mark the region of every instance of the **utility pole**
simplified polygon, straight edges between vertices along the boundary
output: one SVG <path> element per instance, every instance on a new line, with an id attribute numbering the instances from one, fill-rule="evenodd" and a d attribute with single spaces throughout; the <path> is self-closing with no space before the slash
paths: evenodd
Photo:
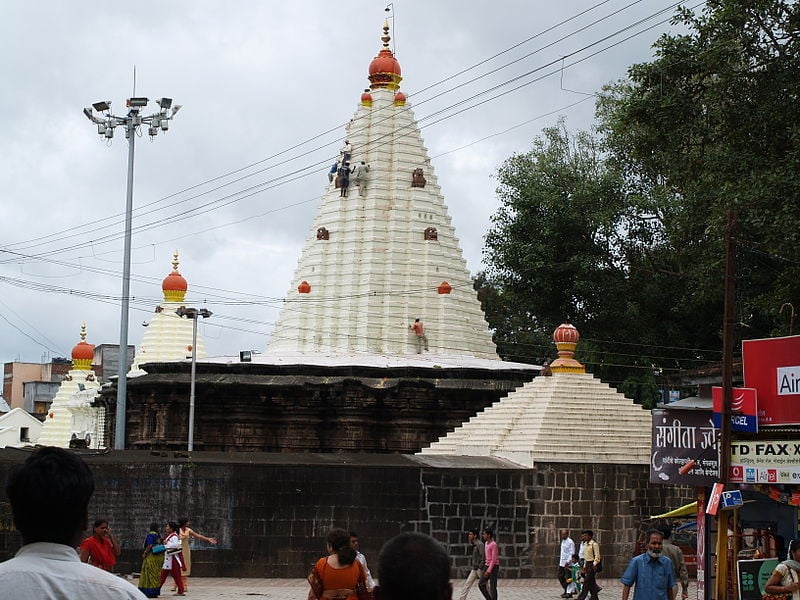
<path id="1" fill-rule="evenodd" d="M 728 483 L 730 467 L 732 393 L 732 373 L 735 315 L 735 300 L 736 296 L 735 279 L 736 270 L 735 255 L 736 248 L 735 235 L 737 220 L 737 211 L 729 210 L 727 214 L 727 225 L 725 235 L 725 253 L 726 259 L 725 268 L 722 375 L 723 399 L 720 432 L 718 443 L 719 482 L 724 485 Z M 727 590 L 727 578 L 732 566 L 727 560 L 727 537 L 727 519 L 721 510 L 717 515 L 717 540 L 716 599 L 726 598 Z M 734 591 L 737 584 L 734 580 Z"/>
<path id="2" fill-rule="evenodd" d="M 196 361 L 197 325 L 198 317 L 209 318 L 213 313 L 205 308 L 200 309 L 181 306 L 175 312 L 180 317 L 186 317 L 192 319 L 193 323 L 193 329 L 191 355 L 190 397 L 189 408 L 188 435 L 188 443 L 187 448 L 189 452 L 193 451 L 194 441 L 195 399 Z"/>
<path id="3" fill-rule="evenodd" d="M 156 101 L 160 108 L 158 112 L 145 116 L 139 112 L 147 106 L 149 99 L 144 97 L 132 97 L 127 100 L 128 113 L 124 116 L 111 115 L 111 101 L 102 101 L 93 103 L 91 108 L 84 108 L 83 112 L 87 118 L 97 125 L 97 133 L 110 143 L 117 127 L 123 127 L 128 144 L 127 186 L 124 241 L 123 276 L 121 304 L 119 355 L 117 390 L 115 437 L 114 448 L 120 450 L 125 449 L 125 438 L 128 356 L 127 352 L 130 296 L 130 280 L 134 160 L 135 140 L 142 124 L 148 125 L 148 132 L 152 140 L 160 131 L 167 132 L 169 124 L 182 105 L 172 106 L 172 98 L 162 98 Z"/>

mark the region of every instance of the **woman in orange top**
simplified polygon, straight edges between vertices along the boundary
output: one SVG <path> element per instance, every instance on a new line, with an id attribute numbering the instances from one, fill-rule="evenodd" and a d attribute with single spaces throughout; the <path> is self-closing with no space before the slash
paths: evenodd
<path id="1" fill-rule="evenodd" d="M 80 557 L 82 561 L 91 564 L 109 572 L 116 563 L 117 557 L 121 554 L 121 549 L 117 541 L 109 529 L 107 520 L 103 519 L 99 519 L 93 523 L 93 534 L 82 542 L 80 549 Z"/>
<path id="2" fill-rule="evenodd" d="M 307 600 L 358 600 L 357 588 L 359 584 L 366 590 L 366 578 L 362 565 L 356 560 L 356 552 L 350 545 L 350 537 L 348 532 L 342 529 L 334 529 L 327 535 L 327 547 L 329 555 L 318 560 L 308 578 L 311 587 Z"/>

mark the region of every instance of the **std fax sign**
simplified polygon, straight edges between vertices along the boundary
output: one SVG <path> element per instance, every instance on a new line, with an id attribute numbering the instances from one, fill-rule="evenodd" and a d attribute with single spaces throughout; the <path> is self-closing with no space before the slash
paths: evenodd
<path id="1" fill-rule="evenodd" d="M 762 440 L 760 441 L 735 441 L 731 443 L 730 482 L 735 483 L 751 483 L 776 484 L 787 483 L 796 484 L 800 483 L 800 440 Z"/>

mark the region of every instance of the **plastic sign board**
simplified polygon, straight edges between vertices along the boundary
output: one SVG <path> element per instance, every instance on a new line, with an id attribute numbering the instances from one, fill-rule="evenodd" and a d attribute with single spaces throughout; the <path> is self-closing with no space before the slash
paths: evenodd
<path id="1" fill-rule="evenodd" d="M 723 507 L 728 508 L 743 505 L 743 501 L 741 491 L 738 490 L 724 491 L 721 496 Z"/>
<path id="2" fill-rule="evenodd" d="M 706 514 L 714 516 L 717 514 L 720 502 L 723 489 L 723 483 L 715 483 L 712 487 L 707 506 L 706 510 Z"/>
<path id="3" fill-rule="evenodd" d="M 757 392 L 752 388 L 732 388 L 731 421 L 731 431 L 758 433 Z M 723 387 L 713 386 L 712 391 L 713 421 L 716 428 L 720 428 L 721 424 L 723 400 Z"/>
<path id="4" fill-rule="evenodd" d="M 800 336 L 784 337 L 743 341 L 742 346 L 744 379 L 746 388 L 756 388 L 758 395 L 758 417 L 759 425 L 777 425 L 800 424 Z"/>
<path id="5" fill-rule="evenodd" d="M 730 449 L 731 455 L 729 477 L 730 483 L 761 484 L 800 484 L 800 439 L 795 438 L 788 440 L 736 440 L 731 442 Z"/>

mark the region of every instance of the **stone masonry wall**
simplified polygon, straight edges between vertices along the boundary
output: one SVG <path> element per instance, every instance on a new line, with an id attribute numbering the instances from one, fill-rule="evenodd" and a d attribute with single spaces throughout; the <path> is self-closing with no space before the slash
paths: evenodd
<path id="1" fill-rule="evenodd" d="M 608 577 L 627 564 L 642 517 L 676 507 L 686 498 L 675 488 L 647 484 L 647 467 L 587 465 L 540 465 L 536 470 L 517 468 L 506 462 L 489 458 L 450 457 L 425 460 L 403 455 L 244 453 L 179 453 L 132 451 L 99 453 L 81 452 L 95 474 L 97 490 L 90 506 L 89 520 L 106 517 L 124 549 L 116 572 L 127 573 L 140 570 L 141 545 L 151 520 L 163 524 L 182 515 L 190 517 L 196 531 L 219 538 L 219 546 L 195 545 L 192 571 L 198 576 L 305 578 L 312 564 L 325 553 L 325 537 L 330 528 L 338 526 L 356 530 L 373 570 L 381 544 L 401 531 L 422 531 L 438 539 L 453 558 L 453 578 L 466 577 L 471 550 L 464 533 L 471 528 L 493 527 L 500 547 L 503 578 L 553 577 L 558 547 L 557 528 L 568 527 L 574 535 L 582 528 L 593 528 L 605 552 Z M 4 491 L 0 490 L 0 561 L 9 558 L 20 546 Z M 28 456 L 23 450 L 0 449 L 0 481 L 4 481 L 10 467 Z"/>
<path id="2" fill-rule="evenodd" d="M 634 554 L 636 539 L 648 517 L 680 506 L 694 500 L 692 487 L 649 484 L 649 465 L 614 465 L 549 463 L 537 465 L 531 525 L 532 556 L 535 577 L 548 577 L 556 574 L 560 542 L 559 530 L 567 528 L 577 547 L 582 529 L 591 529 L 594 533 L 594 539 L 600 544 L 605 577 L 620 576 Z"/>

